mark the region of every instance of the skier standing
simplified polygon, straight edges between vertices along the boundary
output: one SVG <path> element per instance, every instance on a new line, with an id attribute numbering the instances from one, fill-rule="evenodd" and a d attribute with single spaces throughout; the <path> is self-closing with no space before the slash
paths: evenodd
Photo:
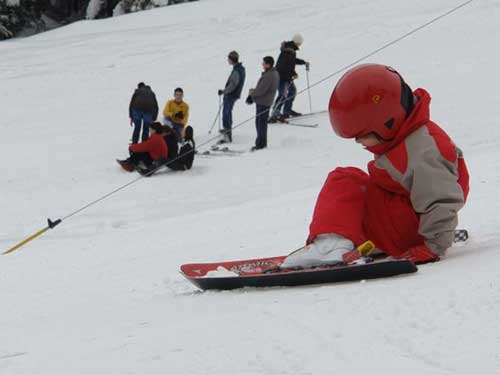
<path id="1" fill-rule="evenodd" d="M 232 143 L 232 113 L 235 102 L 240 98 L 245 81 L 245 69 L 239 59 L 239 54 L 235 51 L 231 51 L 228 55 L 228 63 L 234 67 L 227 81 L 224 89 L 218 90 L 218 96 L 223 95 L 223 105 L 222 118 L 223 128 L 221 132 L 223 135 L 223 139 L 218 142 L 221 143 Z"/>
<path id="2" fill-rule="evenodd" d="M 290 117 L 300 116 L 301 114 L 292 109 L 297 90 L 294 81 L 298 76 L 295 70 L 296 65 L 305 65 L 308 70 L 310 63 L 296 57 L 296 52 L 303 43 L 303 38 L 301 34 L 296 34 L 291 41 L 283 41 L 281 47 L 281 51 L 276 64 L 276 68 L 280 77 L 278 96 L 274 105 L 272 115 L 268 122 L 275 123 L 279 121 L 283 121 Z"/>
<path id="3" fill-rule="evenodd" d="M 182 139 L 182 132 L 188 121 L 189 115 L 189 105 L 183 100 L 184 96 L 184 93 L 182 88 L 179 87 L 174 90 L 174 99 L 169 100 L 166 104 L 163 111 L 164 119 L 164 124 L 172 126 L 176 132 L 178 137 L 178 141 Z"/>
<path id="4" fill-rule="evenodd" d="M 257 137 L 255 142 L 255 146 L 252 147 L 252 151 L 262 149 L 267 147 L 267 131 L 269 114 L 269 110 L 274 100 L 279 83 L 279 75 L 274 66 L 274 59 L 270 56 L 263 57 L 263 67 L 264 71 L 255 88 L 250 90 L 246 103 L 250 105 L 255 102 L 256 106 L 256 123 Z"/>
<path id="5" fill-rule="evenodd" d="M 157 119 L 158 111 L 158 105 L 156 97 L 150 86 L 145 85 L 143 82 L 140 82 L 131 99 L 129 106 L 129 111 L 130 125 L 134 124 L 134 128 L 132 142 L 134 144 L 138 143 L 142 127 L 142 141 L 146 141 L 149 137 L 149 128 L 151 123 Z"/>
<path id="6" fill-rule="evenodd" d="M 454 233 L 458 220 L 457 213 L 464 206 L 469 190 L 469 176 L 461 151 L 438 125 L 430 120 L 429 109 L 431 98 L 427 91 L 420 88 L 413 92 L 400 75 L 393 68 L 376 64 L 364 64 L 351 69 L 340 79 L 332 93 L 329 104 L 330 121 L 335 132 L 343 138 L 353 138 L 374 155 L 374 160 L 368 164 L 368 174 L 355 167 L 338 168 L 330 173 L 318 197 L 311 224 L 307 246 L 287 257 L 281 268 L 308 267 L 342 262 L 344 254 L 367 240 L 373 241 L 376 246 L 388 255 L 398 258 L 405 258 L 417 263 L 437 261 L 453 243 Z"/>

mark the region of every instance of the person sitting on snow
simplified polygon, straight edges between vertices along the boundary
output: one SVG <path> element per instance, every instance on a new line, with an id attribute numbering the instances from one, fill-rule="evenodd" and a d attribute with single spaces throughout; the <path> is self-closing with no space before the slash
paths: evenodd
<path id="1" fill-rule="evenodd" d="M 330 173 L 317 199 L 306 247 L 286 257 L 281 268 L 302 268 L 339 263 L 343 262 L 343 255 L 369 239 L 388 256 L 408 259 L 417 264 L 439 260 L 452 245 L 458 220 L 457 213 L 465 204 L 469 190 L 469 176 L 462 152 L 439 126 L 430 120 L 429 109 L 431 98 L 428 92 L 420 88 L 413 92 L 397 71 L 387 66 L 375 64 L 364 64 L 351 69 L 340 79 L 332 93 L 329 104 L 330 123 L 338 136 L 353 139 L 374 154 L 374 160 L 368 164 L 368 174 L 356 167 L 338 168 Z"/>
<path id="2" fill-rule="evenodd" d="M 178 151 L 179 151 L 177 134 L 173 128 L 168 125 L 164 125 L 162 128 L 162 133 L 161 133 L 168 148 L 168 153 L 167 160 L 171 160 L 176 158 L 178 155 Z"/>
<path id="3" fill-rule="evenodd" d="M 148 140 L 137 144 L 133 144 L 129 146 L 130 157 L 125 160 L 119 160 L 120 165 L 127 171 L 131 172 L 138 168 L 139 171 L 148 170 L 155 167 L 155 165 L 167 159 L 168 149 L 162 135 L 163 127 L 159 122 L 154 122 L 150 127 L 150 136 Z"/>
<path id="4" fill-rule="evenodd" d="M 188 121 L 189 115 L 189 105 L 183 101 L 184 93 L 182 88 L 179 87 L 174 90 L 174 99 L 169 100 L 166 104 L 163 111 L 164 119 L 164 124 L 172 126 L 176 132 L 179 140 L 183 139 L 182 138 L 182 133 Z"/>
<path id="5" fill-rule="evenodd" d="M 167 164 L 167 167 L 173 170 L 178 171 L 183 171 L 191 169 L 194 159 L 195 151 L 196 153 L 194 138 L 193 139 L 194 134 L 192 126 L 186 126 L 183 137 L 182 145 L 176 158 Z"/>

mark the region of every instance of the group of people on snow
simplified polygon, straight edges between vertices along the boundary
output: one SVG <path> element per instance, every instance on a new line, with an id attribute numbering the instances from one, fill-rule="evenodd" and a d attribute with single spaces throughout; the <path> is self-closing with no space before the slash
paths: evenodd
<path id="1" fill-rule="evenodd" d="M 284 122 L 287 118 L 302 115 L 292 109 L 294 100 L 297 92 L 294 80 L 299 77 L 295 70 L 296 65 L 305 65 L 308 70 L 310 63 L 296 57 L 297 53 L 304 40 L 300 34 L 295 34 L 291 40 L 282 42 L 279 56 L 275 67 L 275 62 L 273 56 L 265 56 L 262 62 L 263 72 L 255 88 L 250 89 L 246 101 L 249 105 L 256 104 L 256 117 L 255 117 L 257 136 L 252 150 L 259 150 L 267 147 L 267 131 L 268 123 Z M 241 96 L 245 82 L 245 69 L 239 59 L 239 54 L 235 51 L 231 51 L 228 56 L 228 61 L 233 67 L 224 89 L 218 89 L 218 95 L 223 96 L 222 123 L 223 123 L 222 138 L 218 143 L 231 143 L 233 118 L 232 113 L 235 103 Z"/>
<path id="2" fill-rule="evenodd" d="M 194 147 L 193 128 L 188 125 L 189 115 L 189 106 L 184 100 L 184 90 L 179 87 L 174 90 L 174 98 L 167 101 L 163 110 L 163 125 L 157 122 L 159 109 L 156 96 L 151 87 L 142 82 L 139 83 L 132 96 L 129 107 L 130 124 L 133 128 L 132 143 L 129 149 L 131 156 L 127 159 L 118 161 L 126 170 L 137 170 L 146 174 L 165 161 L 168 166 L 175 165 L 175 170 L 185 170 L 191 168 L 195 152 Z M 309 63 L 296 57 L 296 52 L 303 43 L 303 37 L 297 33 L 291 41 L 283 41 L 276 66 L 273 56 L 265 56 L 262 62 L 263 72 L 255 88 L 250 89 L 246 101 L 249 105 L 256 104 L 256 126 L 257 136 L 252 151 L 267 148 L 267 131 L 269 122 L 285 121 L 288 117 L 301 115 L 292 109 L 294 99 L 297 91 L 293 81 L 299 76 L 295 71 L 295 65 L 305 65 L 309 69 Z M 231 51 L 228 55 L 228 62 L 233 68 L 223 89 L 218 90 L 218 95 L 223 97 L 222 104 L 222 125 L 220 143 L 232 143 L 233 107 L 242 94 L 246 77 L 246 72 L 237 51 Z M 178 145 L 171 141 L 175 137 L 182 146 L 180 151 L 192 148 L 192 154 L 186 162 L 177 153 Z M 170 143 L 160 146 L 160 137 L 166 140 L 170 136 Z M 278 96 L 275 102 L 276 92 Z"/>
<path id="3" fill-rule="evenodd" d="M 459 210 L 465 205 L 469 190 L 469 176 L 462 152 L 439 126 L 430 119 L 430 94 L 423 89 L 412 90 L 400 74 L 391 67 L 377 64 L 365 64 L 354 67 L 344 74 L 333 89 L 328 108 L 332 127 L 338 136 L 353 139 L 374 155 L 374 160 L 368 164 L 368 173 L 354 167 L 338 167 L 329 174 L 316 202 L 306 246 L 288 256 L 280 266 L 285 269 L 332 265 L 344 262 L 347 254 L 367 241 L 371 241 L 386 254 L 398 258 L 405 258 L 417 263 L 437 261 L 453 243 Z M 142 163 L 148 168 L 163 160 L 175 160 L 168 166 L 178 171 L 191 168 L 195 148 L 192 128 L 188 126 L 189 106 L 184 102 L 182 89 L 176 89 L 175 98 L 167 103 L 164 110 L 165 126 L 155 121 L 159 111 L 155 96 L 147 84 L 140 83 L 131 100 L 130 111 L 131 120 L 135 125 L 129 159 L 123 162 L 132 165 Z M 297 77 L 294 66 L 298 64 L 309 66 L 307 62 L 296 57 L 296 52 L 304 40 L 297 34 L 292 41 L 283 43 L 276 67 L 271 56 L 263 57 L 263 72 L 255 88 L 250 89 L 245 103 L 256 104 L 256 119 L 257 137 L 253 149 L 258 150 L 267 147 L 267 124 L 298 114 L 291 109 L 296 91 L 294 81 Z M 232 142 L 232 111 L 243 90 L 245 79 L 245 70 L 236 51 L 231 51 L 227 58 L 233 69 L 224 88 L 217 92 L 223 97 L 223 142 Z M 177 143 L 180 139 L 185 142 L 177 154 Z M 138 143 L 142 123 L 142 142 Z"/>
<path id="4" fill-rule="evenodd" d="M 189 116 L 189 106 L 183 99 L 184 94 L 183 89 L 178 87 L 174 91 L 174 98 L 168 101 L 163 109 L 164 125 L 156 121 L 158 116 L 158 105 L 156 97 L 150 86 L 140 81 L 131 99 L 129 107 L 130 124 L 134 127 L 131 144 L 129 148 L 130 157 L 124 160 L 118 160 L 119 164 L 126 170 L 131 172 L 136 170 L 145 175 L 149 175 L 156 169 L 163 164 L 173 170 L 187 170 L 192 167 L 195 151 L 195 144 L 193 136 L 193 128 L 187 124 Z M 142 142 L 138 142 L 142 131 Z"/>

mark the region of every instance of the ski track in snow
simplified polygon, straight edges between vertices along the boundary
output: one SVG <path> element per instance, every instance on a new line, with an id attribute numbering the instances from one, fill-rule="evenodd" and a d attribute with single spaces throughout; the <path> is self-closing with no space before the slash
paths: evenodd
<path id="1" fill-rule="evenodd" d="M 462 149 L 472 176 L 469 202 L 460 215 L 460 227 L 469 229 L 472 239 L 451 249 L 443 262 L 422 266 L 417 274 L 389 279 L 306 287 L 254 289 L 220 292 L 199 292 L 178 273 L 182 263 L 252 258 L 285 254 L 303 244 L 317 195 L 328 172 L 337 166 L 354 165 L 363 168 L 371 156 L 353 142 L 333 136 L 326 113 L 296 121 L 320 124 L 315 129 L 270 124 L 269 150 L 232 157 L 197 157 L 193 169 L 186 173 L 163 172 L 142 181 L 74 217 L 10 256 L 0 257 L 0 374 L 217 374 L 328 374 L 332 373 L 437 374 L 500 374 L 500 276 L 496 262 L 500 222 L 498 110 L 497 31 L 500 7 L 496 0 L 478 1 L 369 59 L 396 67 L 413 87 L 424 87 L 432 94 L 431 113 Z M 0 43 L 0 78 L 2 179 L 0 248 L 4 249 L 45 225 L 45 217 L 59 218 L 134 178 L 116 166 L 115 158 L 126 156 L 130 132 L 127 109 L 134 88 L 140 80 L 151 84 L 162 108 L 176 86 L 184 87 L 198 146 L 210 137 L 206 135 L 218 109 L 217 89 L 224 84 L 230 69 L 226 64 L 226 52 L 237 48 L 248 71 L 245 91 L 254 86 L 260 74 L 260 60 L 265 54 L 277 55 L 281 41 L 300 31 L 306 39 L 299 56 L 311 61 L 311 83 L 459 4 L 451 0 L 421 3 L 391 1 L 315 1 L 313 6 L 300 0 L 211 0 L 152 10 L 106 20 L 80 22 L 26 39 L 14 39 Z M 255 138 L 254 121 L 234 131 L 235 149 L 249 150 Z M 336 78 L 312 90 L 313 110 L 325 110 Z M 255 110 L 240 100 L 235 107 L 235 124 L 254 115 Z M 294 108 L 307 113 L 309 100 L 306 94 L 298 97 Z M 298 89 L 305 88 L 305 71 L 299 66 Z"/>

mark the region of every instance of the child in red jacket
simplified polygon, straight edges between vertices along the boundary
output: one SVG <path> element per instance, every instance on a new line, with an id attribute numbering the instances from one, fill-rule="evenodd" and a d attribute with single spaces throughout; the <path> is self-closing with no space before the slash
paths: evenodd
<path id="1" fill-rule="evenodd" d="M 330 122 L 337 135 L 346 138 L 353 138 L 374 155 L 374 160 L 368 164 L 368 174 L 355 167 L 338 168 L 330 173 L 319 195 L 314 212 L 306 247 L 288 256 L 281 268 L 309 267 L 342 262 L 344 254 L 370 239 L 377 247 L 388 255 L 398 258 L 405 258 L 417 263 L 437 261 L 453 243 L 454 232 L 458 221 L 457 213 L 464 206 L 469 190 L 469 176 L 461 151 L 443 130 L 429 118 L 430 95 L 423 89 L 411 90 L 398 72 L 387 66 L 375 64 L 364 64 L 351 69 L 338 82 L 330 98 L 329 107 Z"/>
<path id="2" fill-rule="evenodd" d="M 119 164 L 126 170 L 131 172 L 141 164 L 143 164 L 144 169 L 148 169 L 152 167 L 154 161 L 162 159 L 167 160 L 168 149 L 162 134 L 163 128 L 159 122 L 154 122 L 150 127 L 150 137 L 144 142 L 137 144 L 133 144 L 129 146 L 130 156 L 127 160 L 118 160 Z"/>

